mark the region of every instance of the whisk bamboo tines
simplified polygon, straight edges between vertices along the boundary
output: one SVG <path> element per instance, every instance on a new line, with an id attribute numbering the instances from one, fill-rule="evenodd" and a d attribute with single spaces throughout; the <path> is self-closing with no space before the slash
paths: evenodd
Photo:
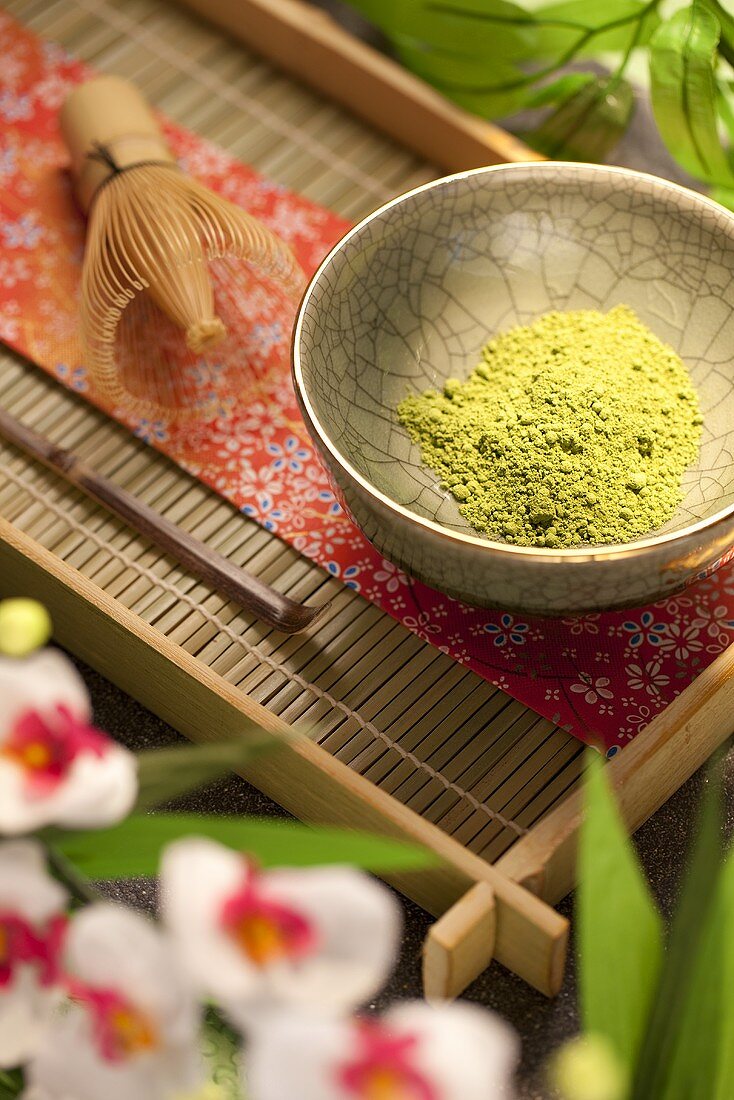
<path id="1" fill-rule="evenodd" d="M 77 87 L 64 102 L 60 125 L 71 154 L 77 197 L 90 218 L 82 279 L 81 323 L 86 365 L 98 389 L 117 409 L 144 417 L 189 418 L 210 416 L 243 390 L 244 372 L 254 369 L 247 347 L 255 319 L 290 319 L 305 279 L 289 247 L 253 217 L 185 174 L 178 166 L 146 102 L 135 87 L 118 77 L 102 76 Z M 288 325 L 279 325 L 286 340 Z"/>

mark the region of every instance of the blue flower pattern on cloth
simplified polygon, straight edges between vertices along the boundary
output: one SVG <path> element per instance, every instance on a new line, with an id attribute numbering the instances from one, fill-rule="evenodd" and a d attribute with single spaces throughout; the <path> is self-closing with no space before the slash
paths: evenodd
<path id="1" fill-rule="evenodd" d="M 487 623 L 484 627 L 485 632 L 493 636 L 494 646 L 503 647 L 510 643 L 516 645 L 521 645 L 525 643 L 526 639 L 525 635 L 529 629 L 529 624 L 522 622 L 517 622 L 511 614 L 505 613 L 501 615 L 499 623 Z"/>
<path id="2" fill-rule="evenodd" d="M 636 648 L 645 641 L 654 646 L 658 646 L 663 642 L 667 624 L 655 621 L 654 613 L 648 610 L 642 613 L 639 623 L 631 620 L 625 621 L 622 625 L 622 629 L 630 635 L 628 642 L 631 648 Z"/>

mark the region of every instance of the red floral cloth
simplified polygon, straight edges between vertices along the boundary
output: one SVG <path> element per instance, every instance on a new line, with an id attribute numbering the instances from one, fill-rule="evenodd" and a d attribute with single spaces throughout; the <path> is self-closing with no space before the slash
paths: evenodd
<path id="1" fill-rule="evenodd" d="M 69 87 L 86 75 L 84 67 L 0 13 L 0 121 L 0 337 L 70 387 L 124 422 L 137 434 L 349 586 L 355 588 L 425 640 L 581 738 L 602 744 L 610 754 L 631 739 L 734 639 L 734 563 L 728 563 L 681 594 L 648 608 L 553 621 L 470 608 L 416 582 L 382 559 L 346 517 L 335 498 L 298 413 L 290 381 L 287 351 L 292 317 L 262 291 L 252 295 L 249 338 L 243 353 L 256 369 L 240 405 L 208 424 L 180 429 L 164 420 L 132 419 L 105 405 L 84 370 L 78 340 L 78 295 L 85 226 L 71 196 L 56 112 Z M 347 227 L 341 219 L 263 178 L 211 144 L 168 122 L 164 131 L 184 169 L 258 217 L 292 246 L 306 272 L 310 273 Z"/>

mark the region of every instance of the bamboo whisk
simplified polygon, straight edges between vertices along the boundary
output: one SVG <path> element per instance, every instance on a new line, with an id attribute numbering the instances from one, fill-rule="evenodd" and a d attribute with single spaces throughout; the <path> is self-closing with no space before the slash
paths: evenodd
<path id="1" fill-rule="evenodd" d="M 102 76 L 79 86 L 68 97 L 61 111 L 61 129 L 71 154 L 77 196 L 89 219 L 81 289 L 81 327 L 86 365 L 98 389 L 117 409 L 149 418 L 207 418 L 236 398 L 248 367 L 248 342 L 258 310 L 277 315 L 279 306 L 291 316 L 305 279 L 290 249 L 256 219 L 181 172 L 146 102 L 134 86 L 115 76 Z"/>

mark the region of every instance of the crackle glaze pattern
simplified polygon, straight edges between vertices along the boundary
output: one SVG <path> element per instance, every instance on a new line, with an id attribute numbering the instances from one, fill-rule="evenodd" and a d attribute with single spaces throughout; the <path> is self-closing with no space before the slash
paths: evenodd
<path id="1" fill-rule="evenodd" d="M 630 171 L 585 165 L 538 163 L 477 170 L 430 184 L 384 207 L 351 232 L 323 263 L 305 299 L 296 334 L 296 383 L 306 420 L 354 518 L 378 549 L 413 575 L 450 594 L 480 605 L 509 607 L 542 614 L 640 604 L 676 590 L 726 552 L 734 538 L 734 215 L 697 195 L 656 178 Z M 464 522 L 451 495 L 439 489 L 434 473 L 421 465 L 419 452 L 397 420 L 395 408 L 403 396 L 469 373 L 489 335 L 532 320 L 550 309 L 609 308 L 622 302 L 632 306 L 644 322 L 684 358 L 697 388 L 705 420 L 700 462 L 685 476 L 685 498 L 676 516 L 657 536 L 624 548 L 557 552 L 519 549 L 482 539 Z"/>

